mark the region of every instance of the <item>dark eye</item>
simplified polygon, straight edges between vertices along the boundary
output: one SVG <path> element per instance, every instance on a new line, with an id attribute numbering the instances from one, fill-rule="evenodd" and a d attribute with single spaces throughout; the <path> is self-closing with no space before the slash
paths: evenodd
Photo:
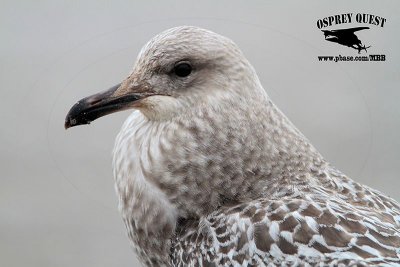
<path id="1" fill-rule="evenodd" d="M 192 68 L 190 64 L 185 62 L 179 62 L 181 63 L 177 63 L 174 68 L 174 72 L 177 76 L 182 77 L 187 77 L 192 72 Z"/>

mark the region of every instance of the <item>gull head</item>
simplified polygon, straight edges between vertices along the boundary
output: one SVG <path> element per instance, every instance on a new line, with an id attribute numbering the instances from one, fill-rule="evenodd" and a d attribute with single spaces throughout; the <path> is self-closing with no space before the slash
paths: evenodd
<path id="1" fill-rule="evenodd" d="M 304 137 L 271 101 L 262 87 L 254 69 L 237 46 L 229 39 L 208 30 L 190 26 L 183 26 L 166 30 L 153 38 L 141 50 L 131 72 L 125 80 L 108 90 L 85 98 L 77 102 L 67 114 L 65 128 L 89 123 L 102 116 L 126 109 L 136 109 L 125 122 L 116 140 L 113 157 L 114 176 L 124 218 L 134 217 L 136 221 L 149 220 L 150 209 L 155 219 L 162 210 L 171 210 L 183 217 L 204 215 L 222 205 L 247 201 L 275 192 L 278 187 L 288 185 L 297 180 L 302 181 L 309 169 L 320 156 Z M 158 208 L 151 208 L 153 202 L 158 202 Z"/>
<path id="2" fill-rule="evenodd" d="M 65 121 L 65 128 L 86 124 L 100 117 L 119 111 L 129 109 L 138 109 L 147 117 L 152 120 L 167 120 L 180 115 L 185 114 L 202 105 L 217 106 L 224 102 L 234 103 L 241 100 L 247 101 L 256 94 L 261 94 L 259 82 L 254 70 L 236 45 L 229 39 L 208 30 L 190 26 L 181 26 L 164 31 L 149 41 L 140 52 L 132 70 L 128 77 L 119 84 L 107 90 L 85 98 L 77 102 L 70 110 Z"/>

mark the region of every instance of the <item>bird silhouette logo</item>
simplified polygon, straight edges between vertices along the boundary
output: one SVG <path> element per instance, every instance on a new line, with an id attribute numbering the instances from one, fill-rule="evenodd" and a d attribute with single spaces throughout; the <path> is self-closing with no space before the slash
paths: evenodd
<path id="1" fill-rule="evenodd" d="M 361 41 L 355 34 L 355 32 L 366 29 L 369 29 L 369 27 L 356 27 L 354 28 L 343 29 L 333 30 L 321 30 L 324 34 L 325 38 L 325 40 L 332 42 L 338 43 L 338 44 L 350 47 L 359 51 L 357 52 L 360 54 L 363 49 L 366 53 L 368 51 L 366 50 L 372 46 L 365 46 Z"/>

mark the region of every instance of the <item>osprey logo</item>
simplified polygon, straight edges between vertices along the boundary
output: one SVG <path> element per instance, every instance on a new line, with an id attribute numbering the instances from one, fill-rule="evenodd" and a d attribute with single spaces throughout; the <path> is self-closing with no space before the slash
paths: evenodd
<path id="1" fill-rule="evenodd" d="M 367 48 L 370 48 L 371 46 L 366 47 L 366 46 L 362 44 L 361 40 L 355 35 L 355 32 L 360 30 L 369 29 L 369 27 L 357 27 L 355 28 L 344 29 L 332 30 L 321 30 L 324 34 L 326 40 L 331 42 L 335 42 L 339 44 L 353 48 L 357 50 L 358 50 L 359 55 L 362 50 L 364 50 L 367 52 Z"/>
<path id="2" fill-rule="evenodd" d="M 360 54 L 365 51 L 365 54 L 369 52 L 368 49 L 372 47 L 370 44 L 372 40 L 368 40 L 363 33 L 373 31 L 377 28 L 383 28 L 387 20 L 380 16 L 363 13 L 344 13 L 346 14 L 333 15 L 317 20 L 316 27 L 321 30 L 326 41 L 336 43 L 342 46 L 351 48 L 355 50 Z M 336 62 L 341 61 L 385 61 L 385 55 L 379 54 L 373 55 L 347 56 L 340 55 L 336 56 L 318 56 L 318 61 L 332 61 Z M 342 27 L 346 25 L 351 26 L 348 24 L 357 24 L 353 27 Z M 363 31 L 368 30 L 370 31 Z"/>

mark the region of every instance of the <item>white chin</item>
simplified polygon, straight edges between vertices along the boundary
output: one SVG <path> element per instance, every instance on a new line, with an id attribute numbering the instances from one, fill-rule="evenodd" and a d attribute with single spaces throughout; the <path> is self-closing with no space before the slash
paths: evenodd
<path id="1" fill-rule="evenodd" d="M 154 95 L 155 96 L 150 96 L 140 101 L 140 106 L 137 107 L 148 119 L 161 121 L 164 120 L 168 120 L 178 115 L 178 114 L 182 107 L 179 101 L 175 98 L 170 96 Z"/>

